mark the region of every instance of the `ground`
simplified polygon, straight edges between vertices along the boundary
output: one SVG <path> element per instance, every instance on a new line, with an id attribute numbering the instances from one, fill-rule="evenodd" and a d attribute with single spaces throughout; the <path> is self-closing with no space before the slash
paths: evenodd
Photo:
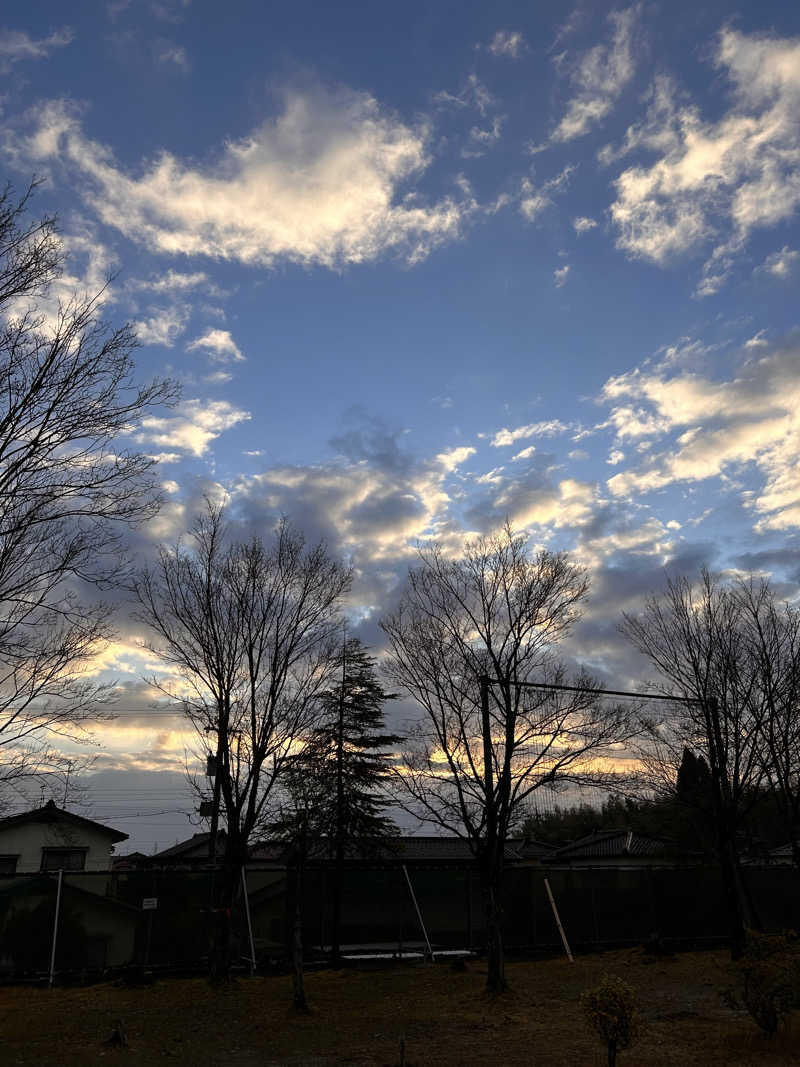
<path id="1" fill-rule="evenodd" d="M 12 987 L 0 988 L 0 1044 L 2 1064 L 72 1065 L 117 1062 L 132 1066 L 168 1062 L 198 1065 L 286 1065 L 376 1067 L 400 1065 L 403 1040 L 406 1067 L 465 1065 L 603 1065 L 608 1061 L 598 1041 L 585 1027 L 579 1003 L 579 994 L 607 973 L 621 976 L 636 990 L 646 1026 L 637 1046 L 618 1056 L 619 1067 L 701 1064 L 766 1065 L 800 1063 L 800 1033 L 783 1032 L 770 1041 L 764 1038 L 747 1015 L 728 1006 L 723 995 L 732 980 L 727 953 L 713 951 L 653 959 L 638 949 L 579 957 L 573 966 L 561 958 L 508 964 L 509 994 L 495 999 L 484 994 L 485 964 L 474 960 L 459 972 L 448 963 L 384 966 L 380 969 L 321 972 L 306 976 L 311 1014 L 300 1016 L 287 1009 L 291 996 L 289 977 L 242 978 L 219 990 L 201 979 L 163 979 L 146 988 L 123 988 L 110 984 L 53 990 Z M 115 1049 L 106 1043 L 118 1019 L 127 1033 L 128 1049 Z"/>

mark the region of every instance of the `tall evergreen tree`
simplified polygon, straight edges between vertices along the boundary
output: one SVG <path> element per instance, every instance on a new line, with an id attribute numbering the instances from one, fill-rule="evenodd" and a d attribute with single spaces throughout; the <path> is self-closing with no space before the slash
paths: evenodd
<path id="1" fill-rule="evenodd" d="M 356 637 L 343 642 L 337 663 L 338 684 L 322 694 L 319 720 L 304 751 L 303 761 L 321 788 L 318 795 L 324 798 L 314 820 L 315 831 L 332 844 L 335 862 L 332 901 L 332 959 L 340 958 L 340 932 L 343 864 L 348 845 L 357 842 L 361 848 L 373 847 L 396 831 L 394 823 L 384 812 L 389 801 L 381 793 L 382 783 L 389 772 L 392 750 L 403 738 L 385 731 L 383 705 L 397 696 L 385 691 L 379 681 L 375 660 Z"/>

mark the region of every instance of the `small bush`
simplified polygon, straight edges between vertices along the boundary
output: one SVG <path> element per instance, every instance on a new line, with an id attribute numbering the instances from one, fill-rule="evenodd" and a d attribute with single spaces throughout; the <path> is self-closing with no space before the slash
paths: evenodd
<path id="1" fill-rule="evenodd" d="M 800 1002 L 800 947 L 795 934 L 766 935 L 748 931 L 744 954 L 735 966 L 738 980 L 738 998 L 735 994 L 730 998 L 735 1003 L 740 1002 L 760 1028 L 768 1035 L 775 1035 L 780 1025 L 787 1026 L 792 1011 Z"/>
<path id="2" fill-rule="evenodd" d="M 599 985 L 583 993 L 581 997 L 581 1004 L 588 1023 L 607 1045 L 609 1067 L 614 1067 L 617 1053 L 634 1045 L 640 1031 L 640 1018 L 634 991 L 627 983 L 617 977 L 604 975 Z"/>

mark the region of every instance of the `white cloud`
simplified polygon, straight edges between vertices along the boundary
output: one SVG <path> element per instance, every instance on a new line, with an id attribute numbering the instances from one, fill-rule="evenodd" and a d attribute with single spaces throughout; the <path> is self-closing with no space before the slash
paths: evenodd
<path id="1" fill-rule="evenodd" d="M 554 486 L 535 484 L 527 486 L 523 480 L 507 483 L 493 501 L 493 509 L 497 515 L 507 516 L 516 529 L 526 529 L 533 526 L 578 527 L 586 523 L 591 518 L 596 500 L 596 490 L 592 485 L 573 479 L 564 479 Z"/>
<path id="2" fill-rule="evenodd" d="M 582 136 L 609 114 L 622 91 L 631 80 L 635 72 L 634 37 L 640 14 L 640 7 L 636 5 L 626 10 L 611 12 L 607 18 L 613 27 L 610 41 L 596 45 L 585 53 L 571 66 L 570 79 L 576 89 L 565 114 L 551 135 L 552 142 L 564 142 Z"/>
<path id="3" fill-rule="evenodd" d="M 173 448 L 200 458 L 206 453 L 210 445 L 221 433 L 243 421 L 249 420 L 251 416 L 248 412 L 236 408 L 226 401 L 220 400 L 210 401 L 191 399 L 180 402 L 174 414 L 161 417 L 149 416 L 142 420 L 142 432 L 134 437 L 139 444 L 149 444 L 168 449 Z M 159 459 L 166 461 L 162 455 Z"/>
<path id="4" fill-rule="evenodd" d="M 175 452 L 161 452 L 163 453 L 149 454 L 149 458 L 150 458 L 159 463 L 173 463 L 177 462 L 183 458 L 181 453 Z"/>
<path id="5" fill-rule="evenodd" d="M 726 74 L 732 87 L 732 103 L 717 121 L 705 121 L 694 105 L 676 101 L 674 86 L 662 77 L 654 87 L 650 110 L 643 124 L 629 129 L 620 152 L 606 154 L 606 159 L 639 149 L 657 152 L 656 162 L 625 169 L 615 182 L 616 198 L 609 211 L 618 231 L 617 246 L 630 255 L 661 264 L 714 238 L 717 242 L 705 264 L 697 295 L 707 295 L 720 289 L 750 233 L 756 228 L 771 227 L 792 217 L 800 201 L 800 40 L 745 34 L 726 28 L 718 38 L 714 64 Z"/>
<path id="6" fill-rule="evenodd" d="M 158 293 L 166 293 L 183 292 L 207 285 L 209 280 L 207 274 L 203 272 L 179 272 L 171 269 L 162 274 L 155 275 L 149 279 L 134 279 L 128 283 L 128 288 L 134 291 L 142 290 Z"/>
<path id="7" fill-rule="evenodd" d="M 766 329 L 762 329 L 755 334 L 755 335 L 744 342 L 744 347 L 747 349 L 754 349 L 763 347 L 767 347 L 769 343 L 764 336 Z"/>
<path id="8" fill-rule="evenodd" d="M 671 435 L 666 448 L 649 454 L 640 467 L 622 471 L 608 480 L 609 490 L 617 497 L 638 495 L 677 483 L 692 483 L 720 477 L 747 468 L 762 480 L 759 488 L 742 495 L 742 502 L 756 514 L 755 530 L 782 529 L 800 525 L 800 408 L 800 351 L 793 343 L 746 362 L 732 379 L 720 381 L 687 372 L 671 373 L 668 367 L 639 371 L 608 380 L 602 398 L 612 403 L 620 399 L 631 402 L 614 408 L 609 421 L 617 427 L 619 435 L 634 436 L 639 431 L 628 423 L 630 411 L 635 422 L 648 423 L 657 436 Z"/>
<path id="9" fill-rule="evenodd" d="M 245 358 L 229 331 L 216 328 L 212 328 L 202 335 L 189 343 L 186 347 L 188 351 L 200 350 L 209 354 L 212 361 L 221 363 L 245 361 Z"/>
<path id="10" fill-rule="evenodd" d="M 182 72 L 187 73 L 192 69 L 184 47 L 168 42 L 161 42 L 156 49 L 156 61 L 163 66 L 173 66 L 178 68 Z"/>
<path id="11" fill-rule="evenodd" d="M 47 58 L 54 49 L 69 45 L 75 37 L 72 28 L 65 27 L 37 40 L 24 31 L 0 31 L 0 73 L 9 73 L 15 63 L 26 60 L 33 60 Z"/>
<path id="12" fill-rule="evenodd" d="M 500 30 L 495 33 L 488 47 L 490 53 L 498 57 L 502 56 L 518 60 L 528 47 L 522 34 L 518 31 Z"/>
<path id="13" fill-rule="evenodd" d="M 268 516 L 287 514 L 313 538 L 323 538 L 336 552 L 348 554 L 355 564 L 358 574 L 356 585 L 370 584 L 369 604 L 376 604 L 375 584 L 381 587 L 381 596 L 398 581 L 391 567 L 414 557 L 416 542 L 435 536 L 447 542 L 449 527 L 448 510 L 452 499 L 447 480 L 476 451 L 470 447 L 456 447 L 426 459 L 416 459 L 396 451 L 385 437 L 365 442 L 362 436 L 352 458 L 343 453 L 335 462 L 305 467 L 274 467 L 250 477 L 242 477 L 233 491 L 239 510 L 244 510 L 258 524 Z M 365 574 L 365 564 L 386 564 L 386 573 Z M 363 601 L 365 592 L 355 592 Z"/>
<path id="14" fill-rule="evenodd" d="M 570 265 L 566 264 L 565 265 L 555 270 L 554 275 L 555 286 L 559 288 L 563 287 L 567 281 L 570 269 Z"/>
<path id="15" fill-rule="evenodd" d="M 784 246 L 781 250 L 768 255 L 761 267 L 757 268 L 759 271 L 768 273 L 781 280 L 788 278 L 792 273 L 800 254 L 797 250 L 791 250 L 788 246 Z"/>
<path id="16" fill-rule="evenodd" d="M 580 216 L 573 219 L 573 226 L 577 234 L 580 235 L 589 231 L 597 227 L 597 222 L 591 218 L 583 216 Z"/>
<path id="17" fill-rule="evenodd" d="M 281 114 L 268 120 L 242 140 L 227 142 L 215 163 L 196 168 L 165 151 L 136 178 L 118 166 L 109 148 L 85 136 L 75 110 L 61 101 L 50 102 L 39 109 L 33 133 L 16 141 L 15 152 L 31 166 L 57 161 L 73 171 L 85 197 L 104 223 L 160 253 L 199 255 L 269 266 L 280 260 L 334 267 L 373 260 L 391 250 L 416 263 L 440 243 L 458 238 L 465 218 L 475 209 L 474 201 L 448 197 L 426 204 L 407 186 L 430 165 L 425 126 L 411 127 L 386 112 L 367 94 L 342 90 L 333 93 L 317 92 L 286 92 Z"/>
<path id="18" fill-rule="evenodd" d="M 530 179 L 526 178 L 521 181 L 519 204 L 521 212 L 528 221 L 532 221 L 548 207 L 553 204 L 553 197 L 566 192 L 570 178 L 576 169 L 576 165 L 566 165 L 559 174 L 536 187 Z"/>
<path id="19" fill-rule="evenodd" d="M 167 308 L 150 309 L 151 313 L 149 317 L 136 321 L 134 327 L 138 338 L 141 343 L 149 345 L 161 345 L 167 347 L 173 347 L 176 341 L 184 331 L 190 315 L 190 308 L 186 305 L 174 305 Z"/>
<path id="20" fill-rule="evenodd" d="M 512 457 L 512 461 L 520 461 L 531 458 L 536 451 L 536 446 L 531 445 L 517 453 Z"/>
<path id="21" fill-rule="evenodd" d="M 504 428 L 495 433 L 490 443 L 494 447 L 501 447 L 513 444 L 518 440 L 534 437 L 551 437 L 569 430 L 569 426 L 557 419 L 553 419 L 525 425 L 511 430 Z"/>
<path id="22" fill-rule="evenodd" d="M 476 452 L 476 448 L 469 446 L 459 446 L 438 454 L 436 459 L 445 471 L 452 472 Z"/>
<path id="23" fill-rule="evenodd" d="M 94 226 L 79 216 L 71 216 L 65 223 L 65 228 L 58 238 L 62 268 L 61 272 L 49 285 L 44 293 L 37 295 L 35 314 L 49 330 L 57 328 L 62 307 L 66 306 L 78 295 L 92 299 L 98 310 L 116 299 L 115 289 L 110 282 L 117 264 L 114 254 L 100 239 Z M 21 316 L 30 310 L 30 301 L 25 295 L 9 302 L 4 310 L 6 317 Z"/>
<path id="24" fill-rule="evenodd" d="M 459 109 L 475 109 L 484 117 L 495 102 L 494 97 L 474 72 L 469 74 L 461 88 L 457 93 L 451 93 L 445 90 L 441 91 L 434 96 L 434 102 L 443 107 L 453 107 Z"/>
<path id="25" fill-rule="evenodd" d="M 502 134 L 502 128 L 505 120 L 503 116 L 496 116 L 493 120 L 490 128 L 486 129 L 475 126 L 470 129 L 468 144 L 462 151 L 462 156 L 466 158 L 475 158 L 484 154 L 486 150 L 498 142 Z"/>

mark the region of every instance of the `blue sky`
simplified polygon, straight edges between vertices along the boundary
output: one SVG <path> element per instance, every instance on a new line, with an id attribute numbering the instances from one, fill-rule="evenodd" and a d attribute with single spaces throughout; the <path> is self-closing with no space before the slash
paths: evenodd
<path id="1" fill-rule="evenodd" d="M 103 311 L 111 321 L 137 323 L 141 377 L 167 372 L 184 382 L 181 405 L 147 425 L 133 443 L 159 458 L 169 504 L 134 544 L 142 559 L 186 528 L 204 492 L 225 494 L 240 521 L 265 530 L 280 512 L 354 562 L 357 576 L 350 608 L 366 641 L 378 642 L 377 618 L 396 596 L 418 540 L 437 536 L 455 549 L 465 535 L 490 531 L 508 517 L 537 544 L 569 549 L 590 568 L 594 591 L 569 652 L 615 685 L 640 680 L 647 673 L 616 634 L 618 616 L 663 582 L 664 568 L 763 569 L 792 597 L 800 579 L 799 366 L 800 10 L 792 3 L 633 4 L 349 4 L 112 0 L 101 4 L 9 3 L 0 24 L 0 100 L 5 173 L 20 188 L 33 173 L 45 177 L 36 206 L 59 215 L 68 267 L 52 300 L 76 287 L 95 292 L 112 273 Z M 105 730 L 101 767 L 134 776 L 178 771 L 183 751 L 180 732 L 148 722 L 139 631 L 122 604 L 119 640 L 98 656 L 97 670 L 121 679 L 128 718 Z"/>

